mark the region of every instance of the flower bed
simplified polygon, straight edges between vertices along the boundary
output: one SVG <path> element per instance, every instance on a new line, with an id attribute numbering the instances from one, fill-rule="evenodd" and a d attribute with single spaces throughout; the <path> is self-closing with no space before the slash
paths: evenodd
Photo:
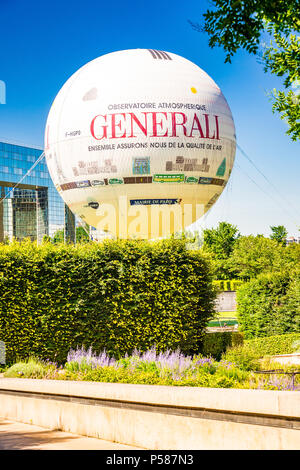
<path id="1" fill-rule="evenodd" d="M 300 390 L 298 378 L 293 385 L 289 377 L 283 375 L 259 376 L 249 369 L 249 360 L 245 366 L 228 361 L 225 357 L 219 361 L 199 355 L 191 356 L 186 356 L 179 351 L 173 351 L 158 352 L 154 347 L 145 352 L 134 351 L 132 355 L 126 355 L 122 358 L 117 360 L 108 356 L 105 351 L 97 354 L 90 349 L 86 350 L 82 348 L 70 351 L 65 364 L 59 367 L 53 362 L 41 361 L 32 358 L 27 361 L 16 363 L 5 372 L 5 377 L 16 377 L 57 379 L 140 384 L 204 387 L 223 388 L 245 388 L 283 390 Z"/>

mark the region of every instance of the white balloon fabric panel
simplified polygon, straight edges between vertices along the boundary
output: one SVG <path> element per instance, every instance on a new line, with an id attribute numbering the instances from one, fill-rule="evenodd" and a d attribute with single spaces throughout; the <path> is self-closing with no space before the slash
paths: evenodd
<path id="1" fill-rule="evenodd" d="M 58 94 L 50 110 L 45 131 L 45 153 L 50 174 L 59 192 L 72 211 L 95 228 L 107 230 L 111 235 L 125 237 L 157 238 L 181 230 L 202 216 L 216 201 L 226 185 L 234 162 L 235 152 L 235 129 L 230 109 L 220 89 L 210 77 L 195 64 L 173 53 L 151 50 L 137 49 L 111 53 L 95 59 L 81 68 L 67 81 Z"/>

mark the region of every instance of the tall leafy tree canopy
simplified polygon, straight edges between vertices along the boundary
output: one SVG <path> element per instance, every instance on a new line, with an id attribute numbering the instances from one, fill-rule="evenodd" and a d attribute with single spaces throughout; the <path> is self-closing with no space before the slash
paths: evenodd
<path id="1" fill-rule="evenodd" d="M 300 38 L 298 34 L 300 30 L 300 0 L 211 0 L 212 8 L 203 13 L 203 20 L 199 23 L 190 22 L 195 29 L 202 32 L 208 33 L 210 47 L 218 46 L 223 48 L 226 54 L 225 62 L 231 62 L 233 56 L 240 49 L 244 49 L 250 53 L 259 55 L 265 72 L 269 71 L 278 77 L 283 78 L 283 90 L 273 89 L 270 95 L 273 103 L 272 108 L 273 112 L 278 112 L 280 116 L 288 125 L 287 134 L 294 140 L 300 139 Z"/>
<path id="2" fill-rule="evenodd" d="M 235 242 L 239 236 L 239 233 L 237 227 L 227 222 L 220 222 L 216 229 L 205 229 L 203 232 L 203 246 L 204 250 L 212 253 L 216 258 L 221 259 L 228 258 L 232 251 L 234 246 Z"/>
<path id="3" fill-rule="evenodd" d="M 276 241 L 284 246 L 286 245 L 286 240 L 288 233 L 286 229 L 283 225 L 278 225 L 280 226 L 272 226 L 270 227 L 272 232 L 270 236 L 271 239 Z"/>

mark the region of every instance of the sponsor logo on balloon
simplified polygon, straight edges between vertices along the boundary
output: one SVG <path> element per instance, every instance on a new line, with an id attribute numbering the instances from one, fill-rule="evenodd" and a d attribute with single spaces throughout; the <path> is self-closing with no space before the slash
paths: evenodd
<path id="1" fill-rule="evenodd" d="M 200 113 L 186 114 L 182 112 L 141 112 L 138 117 L 135 113 L 123 113 L 101 114 L 96 115 L 92 120 L 90 126 L 90 131 L 93 138 L 97 140 L 108 139 L 135 138 L 142 134 L 146 137 L 176 137 L 183 136 L 191 138 L 197 137 L 203 139 L 220 140 L 219 119 L 219 115 L 210 115 L 206 113 Z"/>
<path id="2" fill-rule="evenodd" d="M 194 184 L 198 184 L 199 180 L 199 178 L 197 177 L 191 176 L 187 176 L 189 177 L 185 177 L 185 182 L 187 183 Z"/>
<path id="3" fill-rule="evenodd" d="M 159 174 L 155 174 L 153 177 L 153 182 L 164 183 L 164 182 L 171 183 L 179 183 L 184 182 L 184 175 L 182 174 L 169 174 L 165 175 Z"/>
<path id="4" fill-rule="evenodd" d="M 133 169 L 132 171 L 134 175 L 145 174 L 149 174 L 150 172 L 150 157 L 134 157 L 133 160 Z"/>
<path id="5" fill-rule="evenodd" d="M 90 181 L 88 180 L 84 180 L 86 181 L 82 181 L 76 182 L 77 188 L 83 188 L 91 186 L 90 185 Z"/>
<path id="6" fill-rule="evenodd" d="M 226 158 L 224 158 L 221 163 L 219 167 L 218 168 L 216 175 L 217 176 L 224 176 L 226 168 Z"/>
<path id="7" fill-rule="evenodd" d="M 91 180 L 90 182 L 91 186 L 101 186 L 105 185 L 105 184 L 104 180 Z"/>
<path id="8" fill-rule="evenodd" d="M 110 178 L 112 179 L 108 179 L 110 180 L 108 181 L 110 185 L 114 185 L 123 184 L 123 179 L 117 178 Z"/>

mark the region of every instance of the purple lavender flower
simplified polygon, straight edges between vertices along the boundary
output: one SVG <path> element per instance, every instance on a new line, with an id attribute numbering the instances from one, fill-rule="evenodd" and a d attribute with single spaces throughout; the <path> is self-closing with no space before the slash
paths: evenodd
<path id="1" fill-rule="evenodd" d="M 195 363 L 195 365 L 200 366 L 205 366 L 209 365 L 210 366 L 214 364 L 214 360 L 210 357 L 209 358 L 205 357 L 198 359 Z"/>
<path id="2" fill-rule="evenodd" d="M 282 377 L 275 375 L 268 378 L 269 379 L 263 378 L 259 380 L 257 388 L 262 389 L 267 389 L 285 391 L 300 391 L 300 385 L 298 384 L 293 384 L 293 383 L 290 377 Z"/>
<path id="3" fill-rule="evenodd" d="M 232 362 L 228 361 L 223 359 L 223 360 L 220 361 L 218 365 L 227 369 L 232 369 L 230 368 L 238 367 L 237 365 Z"/>
<path id="4" fill-rule="evenodd" d="M 108 356 L 105 350 L 98 355 L 92 352 L 91 346 L 87 351 L 83 346 L 75 350 L 71 349 L 67 356 L 67 363 L 73 363 L 78 364 L 78 369 L 88 367 L 93 369 L 99 367 L 103 367 L 107 366 L 114 365 L 116 361 Z"/>
<path id="5" fill-rule="evenodd" d="M 109 357 L 105 350 L 98 355 L 94 353 L 90 347 L 87 351 L 84 347 L 70 350 L 67 357 L 68 368 L 71 368 L 76 371 L 82 370 L 99 368 L 109 366 L 116 368 L 125 368 L 133 372 L 137 370 L 154 373 L 161 377 L 170 378 L 177 381 L 189 377 L 196 377 L 203 370 L 211 372 L 216 367 L 215 362 L 211 357 L 196 357 L 186 356 L 178 349 L 175 351 L 168 350 L 164 351 L 157 351 L 155 344 L 149 350 L 141 352 L 135 348 L 131 355 L 126 354 L 122 359 L 118 360 Z"/>

